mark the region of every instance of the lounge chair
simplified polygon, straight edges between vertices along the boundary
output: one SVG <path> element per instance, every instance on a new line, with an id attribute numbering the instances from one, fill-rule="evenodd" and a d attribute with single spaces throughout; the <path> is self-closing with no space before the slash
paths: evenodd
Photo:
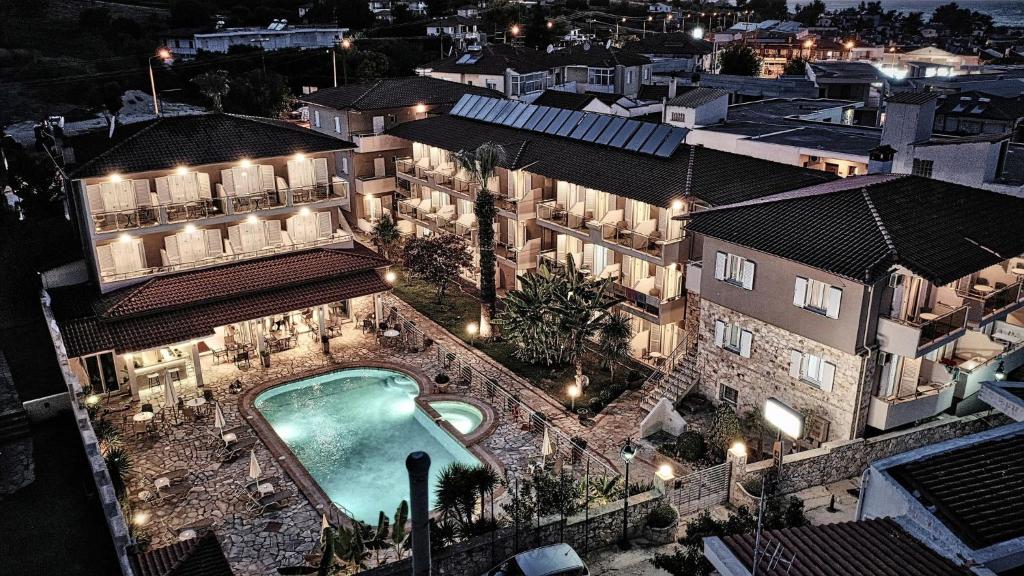
<path id="1" fill-rule="evenodd" d="M 190 482 L 182 482 L 181 483 L 173 484 L 164 488 L 157 490 L 158 496 L 163 499 L 178 499 L 190 492 L 193 486 Z"/>
<path id="2" fill-rule="evenodd" d="M 294 496 L 293 492 L 289 490 L 280 490 L 258 498 L 253 498 L 249 506 L 250 512 L 260 515 L 271 509 L 279 509 L 284 507 L 286 502 Z"/>
<path id="3" fill-rule="evenodd" d="M 250 449 L 254 447 L 256 443 L 256 439 L 252 437 L 248 437 L 239 440 L 227 446 L 222 450 L 221 463 L 228 463 L 233 461 Z"/>

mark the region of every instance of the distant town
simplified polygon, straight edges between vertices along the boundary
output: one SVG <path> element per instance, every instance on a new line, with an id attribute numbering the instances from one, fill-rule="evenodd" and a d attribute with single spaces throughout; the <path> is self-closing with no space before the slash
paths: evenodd
<path id="1" fill-rule="evenodd" d="M 398 575 L 537 576 L 1012 576 L 1024 573 L 1024 5 L 1009 0 L 943 2 L 491 0 L 477 2 L 361 0 L 41 0 L 0 4 L 0 538 L 3 575 L 128 576 Z"/>

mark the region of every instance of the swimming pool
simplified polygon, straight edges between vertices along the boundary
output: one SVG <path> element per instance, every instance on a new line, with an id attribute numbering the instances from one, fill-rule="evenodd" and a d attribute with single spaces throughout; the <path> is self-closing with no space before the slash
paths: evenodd
<path id="1" fill-rule="evenodd" d="M 429 406 L 438 412 L 444 420 L 450 423 L 456 430 L 465 435 L 472 433 L 478 428 L 483 421 L 484 416 L 480 409 L 466 402 L 446 400 L 429 402 Z"/>
<path id="2" fill-rule="evenodd" d="M 393 370 L 374 368 L 353 368 L 308 378 L 271 388 L 259 394 L 252 403 L 332 501 L 336 502 L 358 520 L 375 523 L 381 509 L 391 518 L 401 501 L 409 498 L 405 459 L 411 451 L 426 451 L 431 457 L 430 495 L 432 500 L 437 478 L 444 467 L 453 462 L 479 464 L 479 460 L 462 445 L 437 425 L 415 403 L 420 389 L 410 375 Z"/>

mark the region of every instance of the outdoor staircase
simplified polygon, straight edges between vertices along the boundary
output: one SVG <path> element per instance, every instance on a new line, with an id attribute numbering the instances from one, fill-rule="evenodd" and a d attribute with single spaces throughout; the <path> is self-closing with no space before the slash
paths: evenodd
<path id="1" fill-rule="evenodd" d="M 10 441 L 30 436 L 31 432 L 29 421 L 27 413 L 24 409 L 19 408 L 0 413 L 0 444 Z"/>
<path id="2" fill-rule="evenodd" d="M 649 413 L 663 397 L 674 404 L 687 395 L 699 382 L 700 372 L 696 355 L 687 353 L 688 346 L 685 341 L 674 350 L 662 368 L 652 374 L 642 388 L 644 392 L 641 402 L 641 407 Z"/>

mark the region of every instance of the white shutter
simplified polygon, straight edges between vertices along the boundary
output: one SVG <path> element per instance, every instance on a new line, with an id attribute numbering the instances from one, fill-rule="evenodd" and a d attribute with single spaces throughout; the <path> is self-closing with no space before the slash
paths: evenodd
<path id="1" fill-rule="evenodd" d="M 727 257 L 725 253 L 721 252 L 717 252 L 715 262 L 714 276 L 716 280 L 724 280 L 725 276 L 725 272 Z"/>
<path id="2" fill-rule="evenodd" d="M 222 179 L 221 183 L 227 195 L 232 196 L 237 194 L 234 182 L 234 174 L 231 169 L 226 169 L 221 171 Z"/>
<path id="3" fill-rule="evenodd" d="M 296 215 L 287 218 L 285 222 L 285 227 L 293 243 L 302 243 L 303 240 L 299 231 L 299 225 L 298 223 L 301 217 Z"/>
<path id="4" fill-rule="evenodd" d="M 176 234 L 178 252 L 182 263 L 192 263 L 198 260 L 202 253 L 197 254 L 195 250 L 195 246 L 192 238 L 193 234 L 189 234 L 184 232 L 180 232 Z"/>
<path id="5" fill-rule="evenodd" d="M 751 358 L 752 332 L 745 330 L 741 331 L 740 346 L 739 352 L 741 357 L 747 358 Z"/>
<path id="6" fill-rule="evenodd" d="M 314 110 L 314 125 L 317 129 L 321 126 L 320 119 L 320 114 L 319 110 Z"/>
<path id="7" fill-rule="evenodd" d="M 209 229 L 205 231 L 206 249 L 206 255 L 209 257 L 218 257 L 222 256 L 224 252 L 222 242 L 222 237 L 220 231 L 216 229 Z"/>
<path id="8" fill-rule="evenodd" d="M 308 181 L 308 165 L 305 161 L 291 160 L 287 162 L 288 182 L 289 188 L 294 189 L 306 187 L 313 182 Z"/>
<path id="9" fill-rule="evenodd" d="M 336 133 L 341 133 L 341 129 L 340 118 L 339 116 L 335 116 L 334 119 L 334 128 Z"/>
<path id="10" fill-rule="evenodd" d="M 197 230 L 187 235 L 189 243 L 190 242 L 193 255 L 194 261 L 198 261 L 205 257 L 207 248 L 205 230 Z"/>
<path id="11" fill-rule="evenodd" d="M 176 265 L 181 262 L 179 253 L 177 235 L 171 235 L 164 238 L 165 250 L 167 255 L 168 263 L 171 265 Z"/>
<path id="12" fill-rule="evenodd" d="M 268 220 L 265 222 L 266 232 L 266 244 L 277 247 L 283 245 L 283 238 L 281 232 L 281 220 Z"/>
<path id="13" fill-rule="evenodd" d="M 274 169 L 272 165 L 259 165 L 258 170 L 261 188 L 265 191 L 271 191 L 276 190 Z"/>
<path id="14" fill-rule="evenodd" d="M 116 193 L 117 205 L 120 210 L 128 210 L 136 207 L 135 189 L 132 180 L 123 180 L 115 187 Z"/>
<path id="15" fill-rule="evenodd" d="M 650 333 L 650 352 L 662 352 L 662 347 L 661 343 L 662 341 L 662 326 L 652 326 Z"/>
<path id="16" fill-rule="evenodd" d="M 590 243 L 585 243 L 583 249 L 582 265 L 592 271 L 594 268 L 594 244 Z M 510 225 L 514 224 L 515 220 L 509 220 Z M 514 237 L 510 235 L 510 240 L 514 241 Z M 662 267 L 658 267 L 660 271 Z"/>
<path id="17" fill-rule="evenodd" d="M 808 284 L 808 280 L 798 276 L 795 281 L 795 286 L 794 290 L 793 303 L 795 306 L 803 308 L 806 302 L 806 296 Z"/>
<path id="18" fill-rule="evenodd" d="M 316 184 L 329 184 L 329 172 L 327 158 L 313 158 L 312 164 L 314 180 Z"/>
<path id="19" fill-rule="evenodd" d="M 134 191 L 134 204 L 136 207 L 143 206 L 148 206 L 152 204 L 150 188 L 149 187 L 149 180 L 142 179 L 144 180 L 131 180 Z"/>
<path id="20" fill-rule="evenodd" d="M 185 202 L 196 202 L 200 197 L 198 183 L 198 181 L 193 172 L 179 177 L 182 185 L 182 189 L 184 196 Z"/>
<path id="21" fill-rule="evenodd" d="M 196 172 L 195 177 L 197 182 L 199 198 L 208 200 L 212 200 L 212 189 L 209 174 L 202 172 Z"/>
<path id="22" fill-rule="evenodd" d="M 318 212 L 316 215 L 318 231 L 318 238 L 323 239 L 330 238 L 333 230 L 331 216 L 329 212 Z"/>
<path id="23" fill-rule="evenodd" d="M 158 198 L 158 202 L 162 205 L 167 205 L 172 203 L 170 191 L 170 186 L 167 177 L 159 177 L 155 178 L 156 188 Z"/>
<path id="24" fill-rule="evenodd" d="M 830 318 L 838 318 L 839 316 L 842 294 L 842 289 L 830 286 L 826 314 Z"/>
<path id="25" fill-rule="evenodd" d="M 742 285 L 744 289 L 751 290 L 753 289 L 755 270 L 756 266 L 754 262 L 748 261 L 744 261 L 743 268 Z"/>
<path id="26" fill-rule="evenodd" d="M 801 366 L 803 355 L 802 353 L 796 350 L 790 350 L 790 363 L 789 372 L 791 377 L 799 379 L 801 372 Z"/>
<path id="27" fill-rule="evenodd" d="M 820 383 L 821 389 L 827 392 L 831 392 L 833 388 L 833 385 L 836 368 L 834 364 L 822 361 L 820 371 Z"/>
<path id="28" fill-rule="evenodd" d="M 228 232 L 229 244 L 231 245 L 232 251 L 236 254 L 244 251 L 242 243 L 242 234 L 239 224 L 234 226 L 228 226 Z"/>
<path id="29" fill-rule="evenodd" d="M 724 343 L 725 330 L 726 326 L 725 323 L 719 320 L 715 320 L 714 337 L 714 341 L 715 345 L 719 347 L 723 347 Z"/>
<path id="30" fill-rule="evenodd" d="M 115 268 L 111 245 L 96 246 L 97 263 L 101 276 L 105 276 L 113 273 Z"/>
<path id="31" fill-rule="evenodd" d="M 117 188 L 114 182 L 104 182 L 100 184 L 101 195 L 104 209 L 105 212 L 116 212 L 118 209 L 117 194 Z"/>
<path id="32" fill-rule="evenodd" d="M 90 213 L 94 215 L 105 212 L 101 189 L 101 185 L 95 184 L 86 186 L 86 194 Z"/>

